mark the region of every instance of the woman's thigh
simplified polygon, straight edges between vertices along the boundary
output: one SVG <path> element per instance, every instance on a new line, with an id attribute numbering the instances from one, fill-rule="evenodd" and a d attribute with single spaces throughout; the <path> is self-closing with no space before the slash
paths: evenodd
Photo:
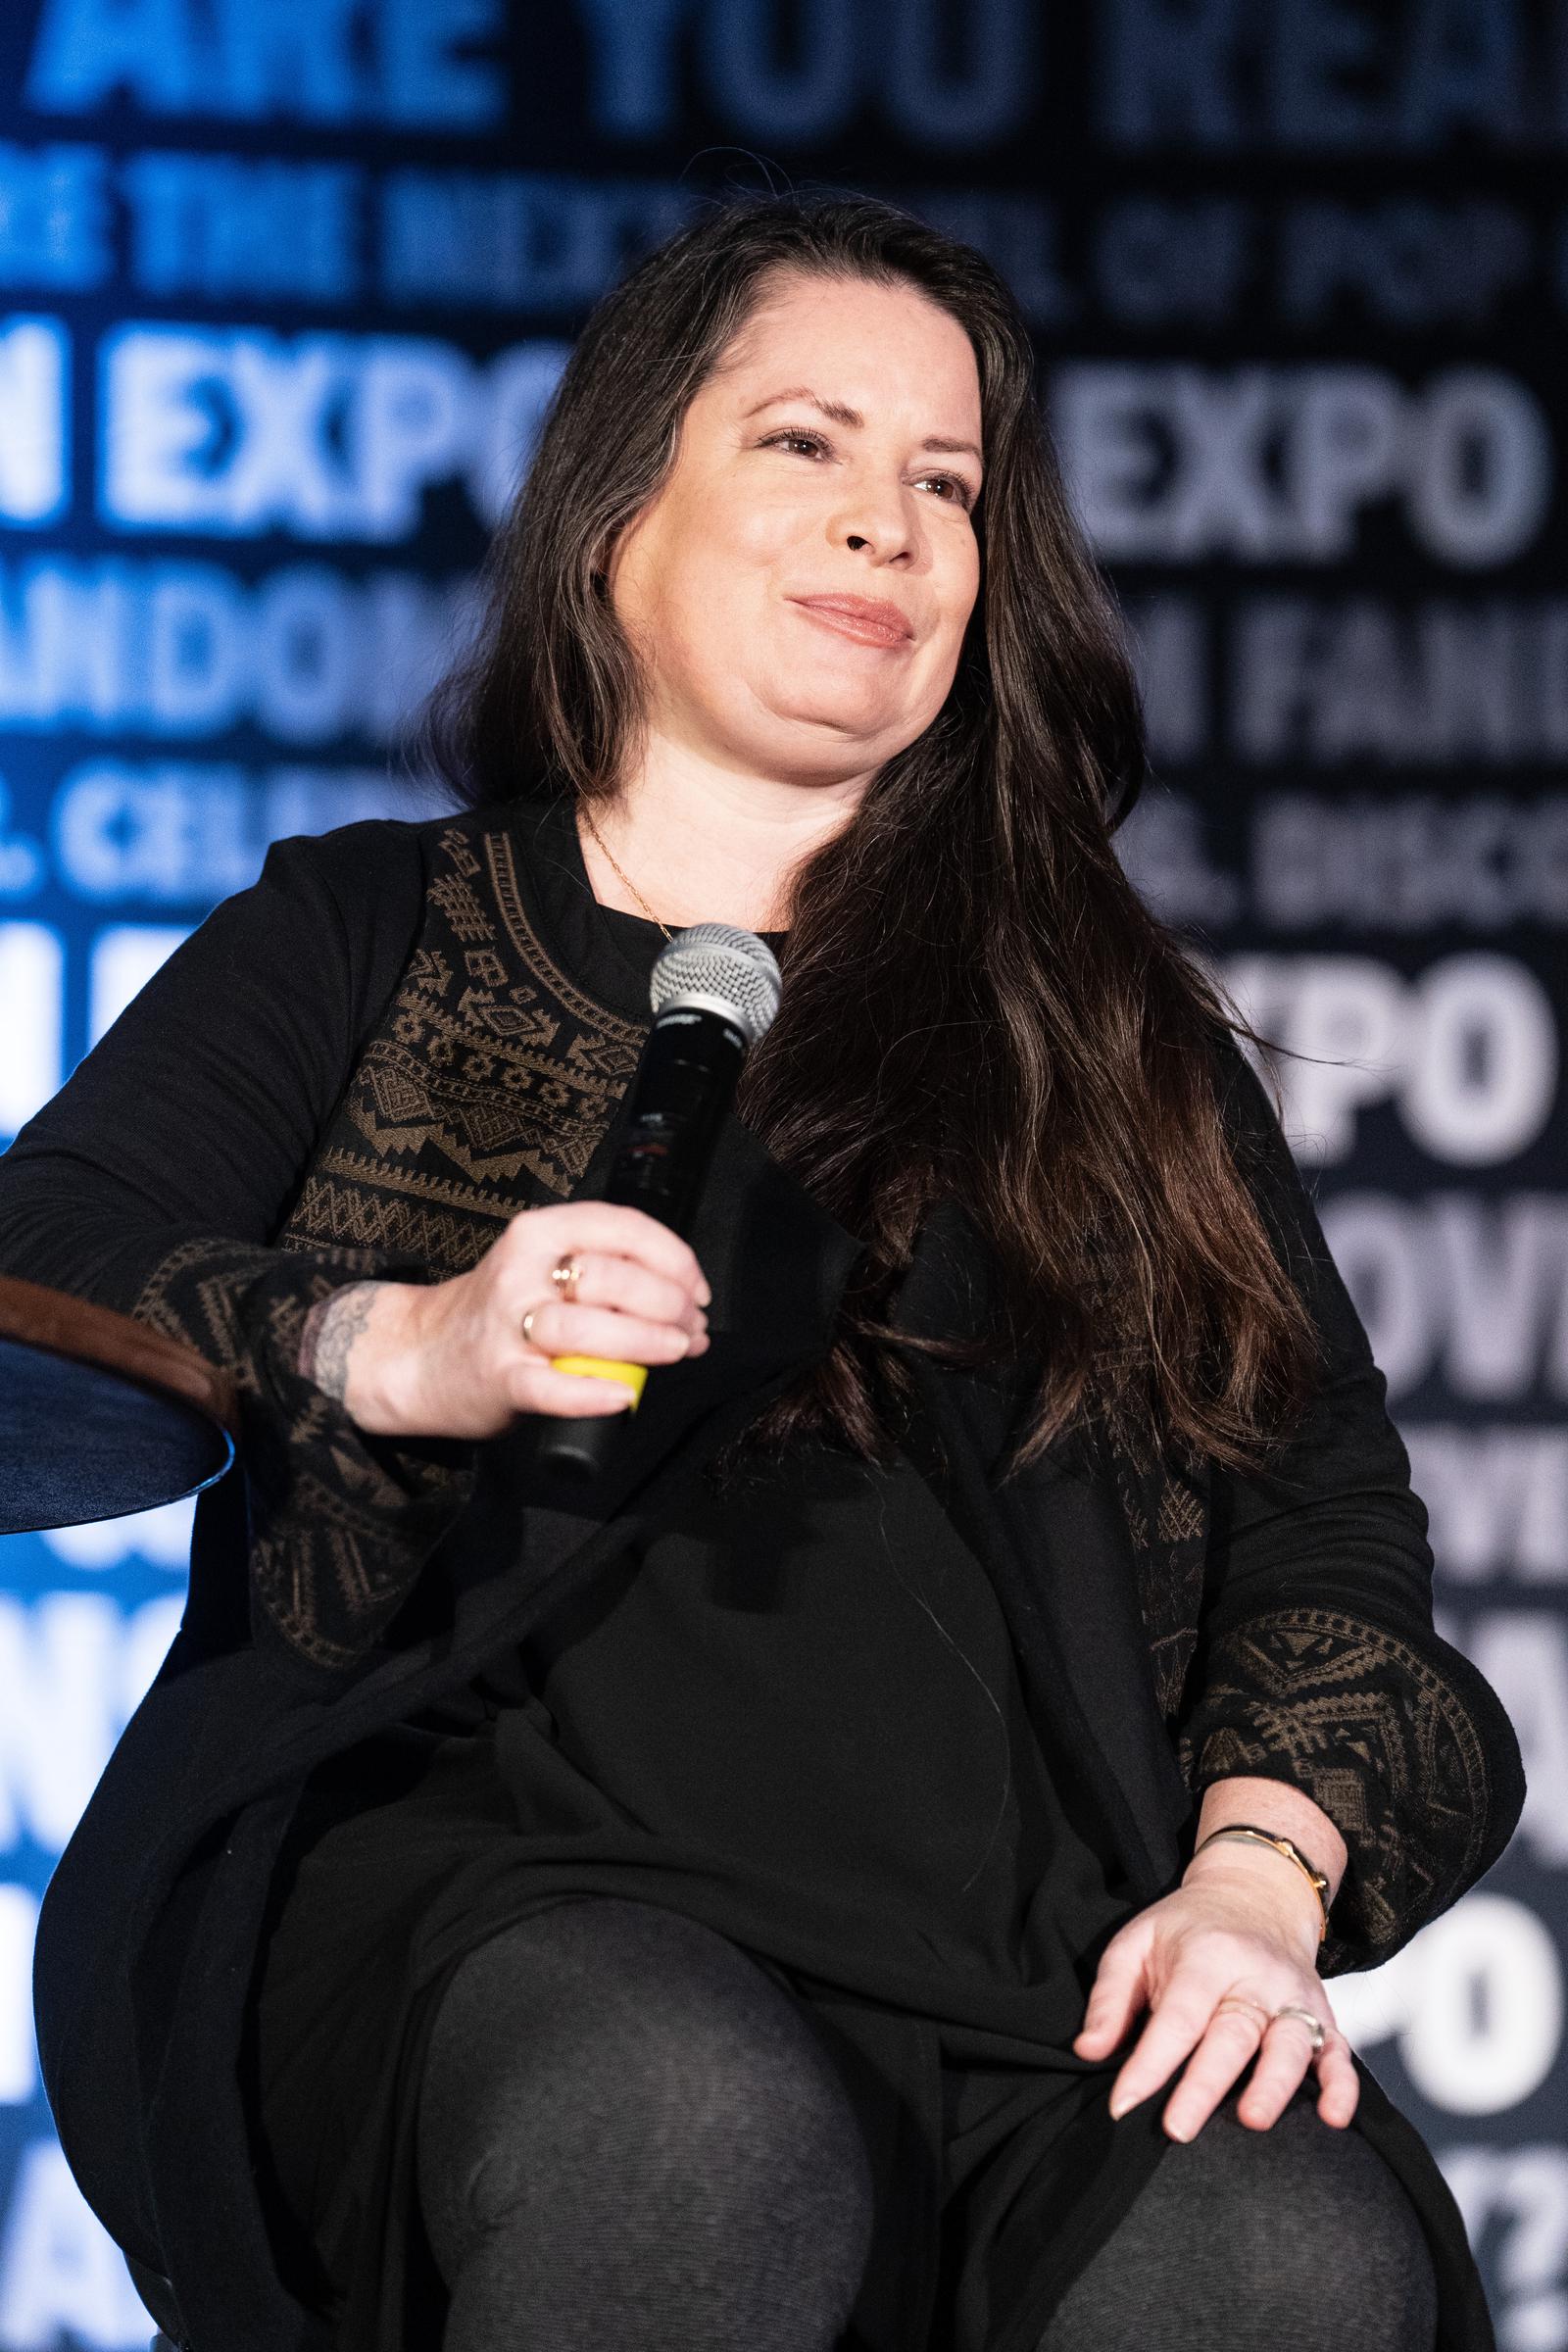
<path id="1" fill-rule="evenodd" d="M 649 1904 L 595 1894 L 538 1911 L 475 1947 L 453 1974 L 433 2020 L 416 2120 L 418 2190 L 427 2235 L 454 2301 L 449 2344 L 512 2343 L 506 2314 L 530 2313 L 530 2344 L 770 2344 L 782 2314 L 796 2313 L 790 2343 L 831 2342 L 853 2303 L 870 2239 L 871 2168 L 844 2083 L 801 2006 L 737 1945 L 695 1920 Z"/>
<path id="2" fill-rule="evenodd" d="M 1172 2144 L 1114 2232 L 1069 2287 L 1043 2336 L 1039 2352 L 1114 2352 L 1145 2336 L 1173 2352 L 1431 2352 L 1436 2332 L 1436 2278 L 1419 2215 L 1391 2168 L 1357 2130 L 1331 2128 L 1315 2113 L 1315 2090 L 1303 2089 L 1269 2131 L 1251 2131 L 1237 2120 L 1233 2092 L 1190 2142 Z"/>

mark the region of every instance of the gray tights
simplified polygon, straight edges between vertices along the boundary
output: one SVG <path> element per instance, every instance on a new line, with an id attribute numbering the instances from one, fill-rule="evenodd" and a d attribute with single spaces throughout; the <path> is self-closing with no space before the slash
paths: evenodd
<path id="1" fill-rule="evenodd" d="M 534 1914 L 478 1945 L 454 1972 L 433 2022 L 417 2115 L 418 2190 L 427 2235 L 452 2298 L 443 2352 L 831 2352 L 848 2322 L 871 2241 L 872 2178 L 857 2119 L 836 2069 L 800 2007 L 735 1944 L 698 1922 L 652 1904 L 597 1895 Z M 1171 2147 L 1116 2230 L 1066 2291 L 1038 2352 L 1113 2352 L 1145 2340 L 1178 2352 L 1431 2352 L 1436 2285 L 1416 2212 L 1382 2159 L 1356 2132 L 1333 2132 L 1300 2101 L 1269 2132 L 1248 2132 L 1224 2105 L 1190 2144 Z"/>

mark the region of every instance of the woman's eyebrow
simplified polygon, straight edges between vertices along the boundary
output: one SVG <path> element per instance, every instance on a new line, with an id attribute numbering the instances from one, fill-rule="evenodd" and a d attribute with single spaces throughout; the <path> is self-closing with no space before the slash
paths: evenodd
<path id="1" fill-rule="evenodd" d="M 860 428 L 865 420 L 859 412 L 845 404 L 824 399 L 806 386 L 796 386 L 770 394 L 743 413 L 743 421 L 767 407 L 786 401 L 805 400 L 831 420 L 850 428 Z M 981 450 L 972 442 L 929 435 L 919 444 L 923 450 L 940 454 L 967 454 L 984 463 Z"/>

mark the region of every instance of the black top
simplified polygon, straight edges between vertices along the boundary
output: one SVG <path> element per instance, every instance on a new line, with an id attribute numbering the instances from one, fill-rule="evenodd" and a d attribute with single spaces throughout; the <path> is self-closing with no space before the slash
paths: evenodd
<path id="1" fill-rule="evenodd" d="M 917 2159 L 895 2150 L 895 2087 L 919 2044 L 922 2072 L 946 2090 L 921 2160 L 954 2195 L 1014 2124 L 1028 2117 L 1036 2166 L 1104 2072 L 1071 2056 L 1097 1951 L 1130 1907 L 1060 1805 L 1025 1711 L 1006 1627 L 988 1578 L 907 1458 L 881 1468 L 816 1440 L 700 1497 L 473 1679 L 471 1724 L 456 1708 L 367 1742 L 315 1775 L 282 1863 L 260 1992 L 259 2089 L 280 2193 L 301 2231 L 293 2259 L 315 2299 L 332 2305 L 358 2264 L 336 2339 L 350 2352 L 400 2352 L 434 2316 L 416 2317 L 431 2282 L 410 2256 L 411 2114 L 419 2051 L 446 1972 L 483 1936 L 564 1889 L 619 1893 L 684 1910 L 733 1937 L 871 2052 L 877 2077 L 859 2092 L 867 2134 L 906 2177 Z M 594 902 L 569 818 L 558 808 L 524 817 L 519 861 L 541 934 L 578 985 L 615 1010 L 644 1011 L 661 927 Z M 892 2322 L 905 2273 L 891 2225 L 868 2273 L 858 2325 L 903 2348 L 923 2341 L 916 2314 Z M 984 2230 L 961 2247 L 970 2299 L 983 2294 Z M 380 2263 L 367 2261 L 366 2230 L 380 2239 Z M 313 2279 L 310 2240 L 327 2264 Z"/>
<path id="2" fill-rule="evenodd" d="M 496 1765 L 504 1640 L 544 1655 L 552 1592 L 611 1589 L 635 1529 L 649 1591 L 710 1508 L 705 1450 L 823 1351 L 857 1243 L 737 1119 L 725 1121 L 692 1235 L 714 1287 L 712 1349 L 656 1372 L 625 1441 L 642 1460 L 605 1525 L 546 1511 L 520 1546 L 518 1513 L 540 1499 L 509 1435 L 480 1446 L 369 1437 L 297 1371 L 300 1326 L 314 1303 L 367 1275 L 421 1283 L 467 1270 L 519 1209 L 587 1192 L 649 1022 L 606 1009 L 570 978 L 568 926 L 637 936 L 591 906 L 571 847 L 514 803 L 411 825 L 377 819 L 273 845 L 257 885 L 224 902 L 163 967 L 0 1161 L 0 1267 L 135 1315 L 233 1373 L 245 1468 L 201 1496 L 182 1627 L 58 1862 L 40 1912 L 33 1982 L 41 2073 L 74 2179 L 128 2259 L 168 2275 L 193 2342 L 329 2352 L 371 2341 L 435 2342 L 406 2161 L 421 2034 L 444 1967 L 560 1872 L 584 1885 L 600 1819 L 617 1836 L 642 1827 L 542 1732 L 532 1750 L 582 1806 L 544 1824 L 577 1848 L 526 1860 L 516 1796 Z M 1312 1794 L 1342 1825 L 1351 1857 L 1320 1963 L 1327 1972 L 1385 1959 L 1478 1880 L 1506 1844 L 1524 1798 L 1517 1740 L 1492 1688 L 1432 1627 L 1426 1525 L 1369 1346 L 1269 1102 L 1227 1031 L 1215 1031 L 1213 1080 L 1231 1150 L 1324 1342 L 1324 1381 L 1299 1431 L 1268 1471 L 1188 1474 L 1142 1441 L 1071 1460 L 1059 1447 L 999 1484 L 1019 1384 L 932 1367 L 912 1348 L 913 1445 L 940 1431 L 957 1554 L 928 1526 L 916 1585 L 1019 1729 L 1012 1669 L 1057 1781 L 1029 1815 L 1027 1742 L 1011 1754 L 1021 1857 L 1031 1818 L 1057 1836 L 1029 1919 L 1028 1982 L 968 1962 L 977 1890 L 1005 1888 L 1006 1824 L 973 1886 L 963 1884 L 993 1830 L 994 1753 L 969 1788 L 977 1832 L 910 1890 L 965 1936 L 929 2007 L 899 2004 L 899 1933 L 831 1943 L 824 1974 L 760 1948 L 760 1963 L 800 1989 L 844 2059 L 879 2180 L 879 2231 L 847 2352 L 1030 2352 L 1063 2284 L 1106 2237 L 1167 2150 L 1156 2097 L 1110 2126 L 1099 2077 L 1060 2046 L 1077 2009 L 1034 1964 L 1033 1931 L 1052 1922 L 1070 1946 L 1072 1863 L 1087 1912 L 1151 1902 L 1174 1883 L 1200 1788 L 1236 1771 L 1277 1777 Z M 351 2336 L 313 2316 L 288 2289 L 254 2091 L 257 1955 L 270 1889 L 281 1916 L 266 1956 L 270 2123 L 284 2160 L 315 2059 L 346 2094 L 289 2180 L 312 2214 L 360 2179 L 372 2289 L 368 2322 Z M 1441 2270 L 1441 2352 L 1494 2352 L 1460 2214 L 1426 2147 L 1363 2069 L 1357 2121 L 1415 2198 Z M 940 1201 L 917 1235 L 896 1320 L 926 1337 L 962 1325 L 992 1270 L 961 1218 Z M 688 1861 L 651 1890 L 746 1936 L 740 1902 L 766 1896 L 750 1841 L 728 1873 Z M 840 1924 L 808 1886 L 769 1911 L 766 1943 Z M 565 1725 L 564 1647 L 550 1686 L 510 1705 L 509 1744 L 536 1701 Z M 669 1722 L 683 1716 L 688 1651 L 665 1647 Z M 853 1590 L 902 1598 L 864 1542 Z M 405 1835 L 389 1858 L 362 1817 L 381 1808 Z M 819 1778 L 844 1760 L 828 1727 L 806 1756 Z M 867 1611 L 879 1692 L 895 1647 Z M 911 1863 L 897 1812 L 883 1809 L 896 1871 Z M 276 1867 L 292 1812 L 300 1877 Z M 987 1648 L 993 1595 L 1013 1654 Z M 1083 1991 L 1093 1957 L 1089 1928 L 1070 1964 Z M 639 1867 L 621 1851 L 609 1876 L 625 1892 Z"/>

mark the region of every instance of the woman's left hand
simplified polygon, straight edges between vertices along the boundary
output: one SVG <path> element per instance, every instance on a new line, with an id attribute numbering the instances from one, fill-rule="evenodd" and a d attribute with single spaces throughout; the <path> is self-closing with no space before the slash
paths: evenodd
<path id="1" fill-rule="evenodd" d="M 1184 2059 L 1189 2061 L 1163 2115 L 1164 2129 L 1178 2140 L 1192 2139 L 1261 2047 L 1255 2070 L 1236 2108 L 1241 2122 L 1259 2130 L 1274 2125 L 1313 2063 L 1319 2079 L 1318 2114 L 1331 2126 L 1348 2126 L 1358 2101 L 1359 2083 L 1348 2042 L 1337 2027 L 1315 1961 L 1319 1921 L 1310 1888 L 1276 1886 L 1255 1855 L 1232 1843 L 1213 1846 L 1190 1863 L 1182 1885 L 1129 1921 L 1105 1946 L 1074 2050 L 1083 2058 L 1105 2058 L 1117 2047 L 1146 2004 L 1149 2021 L 1111 2086 L 1110 2111 L 1118 2116 L 1161 2088 Z M 1311 2029 L 1299 2016 L 1265 2020 L 1286 2005 L 1307 2008 L 1328 2033 L 1320 2057 L 1313 2059 Z"/>

